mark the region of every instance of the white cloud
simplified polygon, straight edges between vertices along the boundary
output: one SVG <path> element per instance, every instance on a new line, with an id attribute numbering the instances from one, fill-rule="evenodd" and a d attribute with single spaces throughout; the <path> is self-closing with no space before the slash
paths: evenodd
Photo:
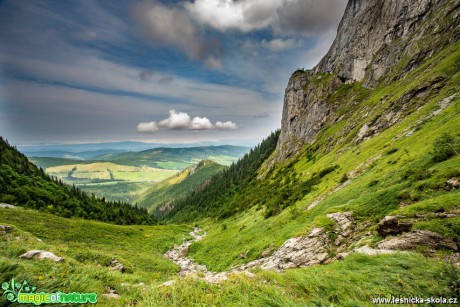
<path id="1" fill-rule="evenodd" d="M 282 4 L 283 0 L 252 0 L 240 1 L 218 0 L 196 0 L 193 2 L 188 2 L 183 5 L 191 16 L 200 23 L 207 24 L 216 29 L 223 31 L 230 29 L 237 29 L 245 32 L 264 28 L 270 25 L 276 19 L 276 9 Z"/>
<path id="2" fill-rule="evenodd" d="M 203 130 L 212 129 L 213 127 L 212 123 L 205 117 L 196 117 L 191 121 L 190 125 L 190 129 L 195 130 Z"/>
<path id="3" fill-rule="evenodd" d="M 152 133 L 164 128 L 168 130 L 210 130 L 216 128 L 220 130 L 234 130 L 238 128 L 238 127 L 235 123 L 231 121 L 224 122 L 218 121 L 214 126 L 209 119 L 205 117 L 201 117 L 197 116 L 192 119 L 187 113 L 183 112 L 178 112 L 174 109 L 169 111 L 169 116 L 167 119 L 161 120 L 158 124 L 154 121 L 146 123 L 140 122 L 137 129 L 139 133 L 140 132 Z"/>
<path id="4" fill-rule="evenodd" d="M 159 130 L 159 128 L 156 122 L 140 122 L 137 127 L 137 131 L 141 133 L 151 133 L 155 132 Z"/>
<path id="5" fill-rule="evenodd" d="M 220 121 L 216 122 L 216 128 L 223 130 L 234 130 L 238 128 L 238 126 L 234 123 L 231 121 L 223 122 Z"/>
<path id="6" fill-rule="evenodd" d="M 175 130 L 185 129 L 189 128 L 191 123 L 191 119 L 189 115 L 187 113 L 181 112 L 176 112 L 175 110 L 171 110 L 169 111 L 170 115 L 169 118 L 163 120 L 159 122 L 159 126 L 164 127 L 168 129 Z"/>

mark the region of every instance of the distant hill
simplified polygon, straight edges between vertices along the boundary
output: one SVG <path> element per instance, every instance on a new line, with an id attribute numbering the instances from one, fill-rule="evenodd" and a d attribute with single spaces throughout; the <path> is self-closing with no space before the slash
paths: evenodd
<path id="1" fill-rule="evenodd" d="M 249 148 L 240 146 L 223 145 L 221 146 L 206 146 L 183 148 L 171 148 L 161 147 L 138 152 L 113 153 L 96 156 L 91 160 L 98 161 L 110 161 L 119 164 L 137 166 L 143 165 L 167 169 L 183 169 L 191 165 L 195 164 L 204 159 L 208 159 L 223 165 L 229 165 L 237 160 L 242 156 L 249 151 Z"/>
<path id="2" fill-rule="evenodd" d="M 125 150 L 105 149 L 101 149 L 103 150 L 81 151 L 76 152 L 70 151 L 55 150 L 47 151 L 49 150 L 43 151 L 26 151 L 23 153 L 29 157 L 48 157 L 59 158 L 79 160 L 84 160 L 92 158 L 101 155 L 105 154 L 114 153 L 126 152 Z"/>
<path id="3" fill-rule="evenodd" d="M 82 190 L 108 200 L 134 203 L 144 192 L 157 182 L 161 181 L 188 167 L 195 165 L 206 159 L 222 165 L 228 165 L 235 162 L 250 149 L 246 147 L 224 145 L 222 146 L 207 146 L 184 148 L 157 148 L 139 152 L 111 152 L 100 155 L 92 159 L 82 160 L 52 157 L 30 157 L 30 161 L 44 169 L 47 174 L 60 179 L 69 184 L 73 184 Z M 147 204 L 145 208 L 151 208 Z"/>
<path id="4" fill-rule="evenodd" d="M 38 157 L 32 156 L 34 157 L 29 157 L 29 160 L 36 165 L 46 170 L 47 168 L 52 167 L 64 165 L 82 164 L 86 164 L 84 160 L 70 159 L 66 158 L 50 157 Z"/>
<path id="5" fill-rule="evenodd" d="M 196 165 L 191 166 L 185 169 L 176 175 L 160 182 L 149 189 L 140 196 L 137 203 L 139 207 L 147 208 L 149 213 L 161 205 L 165 205 L 164 210 L 174 201 L 180 200 L 193 191 L 194 191 L 205 185 L 206 183 L 211 177 L 225 169 L 225 167 L 210 160 L 204 160 Z"/>
<path id="6" fill-rule="evenodd" d="M 27 159 L 27 157 L 8 144 L 4 139 L 0 137 L 0 202 L 27 207 L 55 214 L 64 217 L 78 217 L 122 224 L 154 224 L 154 219 L 148 215 L 146 209 L 139 209 L 128 204 L 120 202 L 110 202 L 86 194 L 74 186 L 70 186 L 64 183 L 60 180 L 55 180 L 50 177 L 41 169 L 39 169 Z"/>

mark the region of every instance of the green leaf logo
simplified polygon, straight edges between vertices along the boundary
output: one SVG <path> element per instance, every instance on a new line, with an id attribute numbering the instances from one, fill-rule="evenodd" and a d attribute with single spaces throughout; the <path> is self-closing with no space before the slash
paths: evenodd
<path id="1" fill-rule="evenodd" d="M 35 291 L 36 287 L 32 286 L 30 286 L 26 280 L 21 283 L 16 281 L 15 281 L 13 277 L 9 282 L 3 282 L 2 284 L 3 296 L 6 296 L 7 300 L 11 302 L 16 302 L 19 293 L 32 293 Z"/>

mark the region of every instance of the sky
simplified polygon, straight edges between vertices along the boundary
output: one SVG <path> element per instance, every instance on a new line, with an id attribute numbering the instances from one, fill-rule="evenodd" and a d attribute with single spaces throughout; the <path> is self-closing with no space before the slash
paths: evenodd
<path id="1" fill-rule="evenodd" d="M 347 0 L 160 0 L 142 1 L 120 0 L 0 0 L 0 135 L 7 138 L 11 144 L 73 143 L 123 141 L 136 141 L 170 143 L 189 143 L 205 141 L 233 142 L 253 140 L 259 141 L 281 126 L 284 90 L 291 74 L 298 68 L 313 68 L 327 51 L 332 43 Z"/>

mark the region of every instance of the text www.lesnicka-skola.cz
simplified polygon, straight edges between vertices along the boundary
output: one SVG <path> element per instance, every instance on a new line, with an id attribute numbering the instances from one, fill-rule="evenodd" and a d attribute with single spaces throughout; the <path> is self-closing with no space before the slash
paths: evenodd
<path id="1" fill-rule="evenodd" d="M 378 296 L 374 297 L 371 297 L 371 301 L 375 304 L 457 304 L 459 300 L 455 297 L 453 298 L 439 297 L 429 297 L 425 298 L 419 297 L 402 297 L 388 296 L 390 297 L 382 296 Z"/>

